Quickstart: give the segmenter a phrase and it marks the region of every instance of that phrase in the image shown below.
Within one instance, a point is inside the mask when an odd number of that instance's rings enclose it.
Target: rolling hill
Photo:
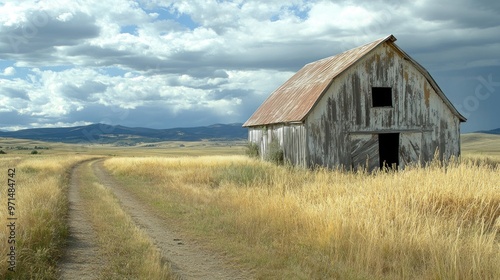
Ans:
[[[494,134],[500,134],[500,128],[495,129],[486,131],[479,131],[478,133]]]
[[[235,123],[233,124],[217,124],[206,126],[183,128],[161,129],[156,129],[137,127],[129,127],[117,125],[97,124],[93,124],[85,126],[53,128],[41,128],[27,129],[15,131],[0,131],[0,137],[5,137],[53,142],[76,143],[113,143],[121,141],[132,142],[186,141],[215,140],[242,140],[247,138],[247,129],[242,127],[242,123]]]
[[[462,152],[466,154],[472,154],[495,155],[500,155],[500,135],[495,134],[479,133],[470,133],[461,135],[461,142]]]

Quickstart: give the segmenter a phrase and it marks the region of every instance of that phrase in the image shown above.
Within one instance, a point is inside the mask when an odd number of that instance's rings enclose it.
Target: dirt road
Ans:
[[[68,196],[69,202],[69,214],[68,218],[69,228],[69,235],[68,242],[65,253],[59,265],[61,279],[95,279],[99,277],[99,273],[105,265],[105,261],[101,254],[95,241],[97,237],[85,212],[85,207],[79,193],[79,189],[82,188],[82,166],[89,162],[83,162],[74,167],[71,172],[71,177]]]
[[[208,251],[192,241],[185,238],[180,232],[175,230],[175,226],[169,225],[155,214],[148,206],[143,204],[121,186],[117,182],[103,167],[103,160],[98,160],[91,163],[93,171],[100,183],[111,190],[119,200],[123,209],[134,221],[152,240],[163,256],[171,265],[173,272],[181,279],[252,279],[251,275],[233,267],[221,256]],[[96,248],[93,248],[91,230],[79,214],[77,192],[76,190],[79,186],[79,165],[73,171],[70,189],[70,199],[73,206],[70,210],[70,233],[72,242],[68,249],[68,255],[73,256],[74,260],[62,268],[62,279],[86,279],[80,277],[74,278],[74,269],[67,269],[72,268],[86,270],[90,269],[95,276],[96,266],[104,262],[95,258]],[[88,268],[79,264],[89,260]],[[93,260],[86,258],[92,252]],[[81,234],[89,234],[85,239]],[[82,270],[81,275],[86,275]]]

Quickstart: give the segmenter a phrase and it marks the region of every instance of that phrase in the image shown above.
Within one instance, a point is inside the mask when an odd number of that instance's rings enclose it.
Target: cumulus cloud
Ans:
[[[16,71],[14,67],[8,67],[6,68],[5,68],[2,74],[5,76],[11,76],[17,73],[16,72]]]

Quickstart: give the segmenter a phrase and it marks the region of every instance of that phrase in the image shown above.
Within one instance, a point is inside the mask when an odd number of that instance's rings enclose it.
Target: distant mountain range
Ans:
[[[156,129],[137,127],[129,127],[117,125],[97,124],[93,124],[85,126],[53,128],[41,128],[27,129],[15,131],[0,131],[0,137],[6,137],[54,142],[77,143],[97,143],[101,144],[110,143],[121,143],[125,145],[141,142],[175,141],[226,140],[243,140],[247,139],[247,129],[242,127],[242,123],[234,123],[232,124],[217,124],[206,126],[184,128]],[[500,134],[500,128],[486,131],[478,131],[478,133],[496,134]]]
[[[102,144],[109,143],[124,142],[122,144],[144,142],[175,141],[225,140],[242,140],[247,139],[247,129],[242,127],[242,123],[235,123],[233,124],[216,124],[208,126],[193,127],[187,128],[156,129],[137,127],[132,128],[118,125],[94,124],[84,126],[54,128],[41,128],[27,129],[15,131],[0,131],[0,137],[5,137],[26,139],[53,142],[78,143],[97,143]]]
[[[495,129],[486,131],[478,131],[478,133],[482,133],[493,134],[500,134],[500,128]]]

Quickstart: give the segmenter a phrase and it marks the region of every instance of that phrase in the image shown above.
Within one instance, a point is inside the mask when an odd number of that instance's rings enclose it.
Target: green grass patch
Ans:
[[[239,186],[248,186],[251,184],[258,183],[267,184],[270,182],[271,178],[268,171],[265,165],[253,165],[234,163],[227,166],[218,167],[214,169],[213,173],[214,181],[220,184],[226,183],[235,184]]]

